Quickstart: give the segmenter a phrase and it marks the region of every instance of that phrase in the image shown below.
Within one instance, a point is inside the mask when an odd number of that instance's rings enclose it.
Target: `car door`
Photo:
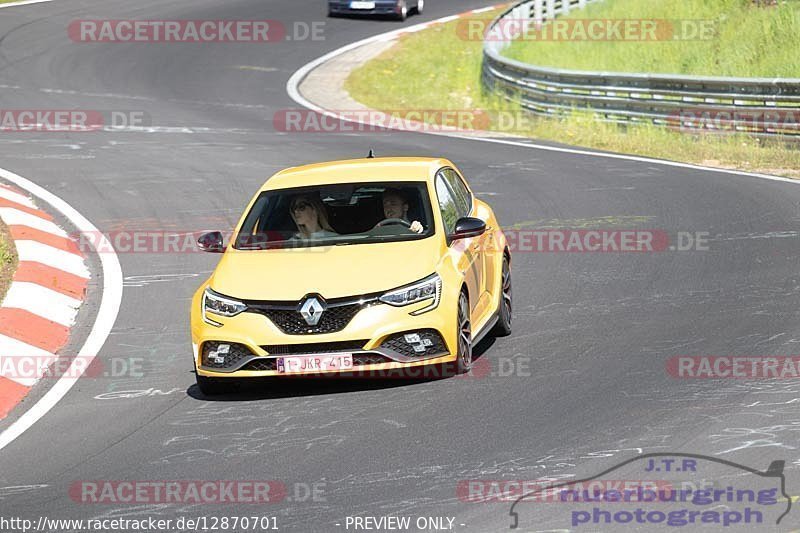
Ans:
[[[480,272],[481,276],[481,290],[480,305],[481,309],[492,307],[492,294],[495,290],[494,283],[496,279],[496,273],[494,248],[496,244],[493,239],[494,230],[490,226],[490,216],[480,202],[476,201],[460,173],[451,167],[444,170],[444,174],[456,197],[457,201],[463,204],[465,216],[469,216],[481,219],[487,224],[487,231],[475,239],[478,243],[477,252],[480,256],[481,266]]]
[[[483,289],[483,265],[479,251],[480,243],[480,237],[474,237],[453,242],[450,246],[451,252],[457,254],[456,258],[460,269],[465,272],[465,279],[470,296],[470,303],[472,318],[479,316],[479,310],[478,306]],[[463,196],[459,197],[451,187],[443,169],[438,172],[435,181],[435,186],[439,205],[446,234],[452,233],[459,218],[467,215],[469,207],[464,201]]]
[[[478,250],[481,257],[482,267],[481,271],[482,277],[481,285],[482,289],[482,299],[486,297],[488,306],[492,307],[493,298],[492,293],[496,291],[495,283],[497,279],[497,244],[494,238],[495,228],[491,227],[491,217],[482,203],[475,200],[464,179],[457,170],[449,168],[444,171],[449,184],[457,197],[462,197],[465,205],[469,206],[467,215],[481,219],[487,224],[486,232],[478,238],[479,242]]]

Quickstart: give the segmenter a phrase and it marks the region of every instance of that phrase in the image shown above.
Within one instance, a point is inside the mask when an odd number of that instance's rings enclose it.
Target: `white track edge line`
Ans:
[[[0,451],[29,429],[58,403],[78,381],[74,376],[82,376],[85,370],[98,354],[110,334],[119,312],[122,296],[122,270],[116,253],[98,253],[103,275],[102,295],[96,318],[89,334],[69,370],[31,407],[27,411],[0,434]],[[62,199],[31,181],[7,170],[0,168],[0,177],[7,180],[48,204],[65,216],[78,231],[102,236],[98,245],[113,250],[110,242],[92,223]],[[77,359],[84,359],[80,363],[76,364]]]
[[[411,131],[389,125],[388,129],[409,133],[419,133],[460,139],[522,147],[533,149],[576,155],[624,160],[711,172],[750,177],[795,184],[800,184],[800,179],[795,179],[759,173],[710,167],[699,165],[632,155],[599,152],[588,149],[558,147],[506,139],[491,138],[448,132],[420,131]],[[354,42],[332,51],[306,64],[296,71],[287,81],[286,90],[291,99],[301,106],[329,117],[348,122],[372,125],[369,121],[359,120],[355,117],[344,117],[321,107],[308,100],[300,94],[299,86],[309,73],[324,63],[340,55],[370,43],[390,40],[402,33],[439,23],[453,16],[449,16],[413,26],[380,34]]]
[[[54,0],[25,0],[23,1],[10,3],[0,4],[0,9],[28,5],[42,3],[52,2]]]

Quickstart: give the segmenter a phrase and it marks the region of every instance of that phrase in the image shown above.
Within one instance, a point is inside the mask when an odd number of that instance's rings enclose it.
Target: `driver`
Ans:
[[[410,223],[409,229],[416,233],[422,233],[424,230],[423,224],[416,220],[412,222],[408,220],[408,216],[409,204],[406,196],[401,190],[393,188],[388,188],[383,192],[382,199],[383,207],[385,219],[399,219]]]

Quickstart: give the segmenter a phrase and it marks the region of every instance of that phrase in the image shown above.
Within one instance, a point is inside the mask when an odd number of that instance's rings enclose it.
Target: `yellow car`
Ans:
[[[285,169],[268,180],[254,196],[226,246],[220,231],[203,234],[198,240],[200,249],[223,254],[211,277],[197,289],[191,304],[191,329],[197,384],[203,394],[227,393],[237,378],[304,375],[428,376],[425,370],[448,369],[450,373],[466,373],[472,366],[472,348],[487,332],[504,336],[511,332],[512,311],[511,258],[506,239],[489,205],[475,197],[463,177],[451,161],[435,158],[370,158],[331,162]]]

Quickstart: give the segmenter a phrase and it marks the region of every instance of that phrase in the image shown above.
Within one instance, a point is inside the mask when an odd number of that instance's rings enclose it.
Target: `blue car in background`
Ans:
[[[422,13],[424,6],[424,0],[328,0],[328,12],[329,16],[345,15],[382,15],[391,16],[401,20],[405,20],[410,12],[414,11],[418,14]]]

